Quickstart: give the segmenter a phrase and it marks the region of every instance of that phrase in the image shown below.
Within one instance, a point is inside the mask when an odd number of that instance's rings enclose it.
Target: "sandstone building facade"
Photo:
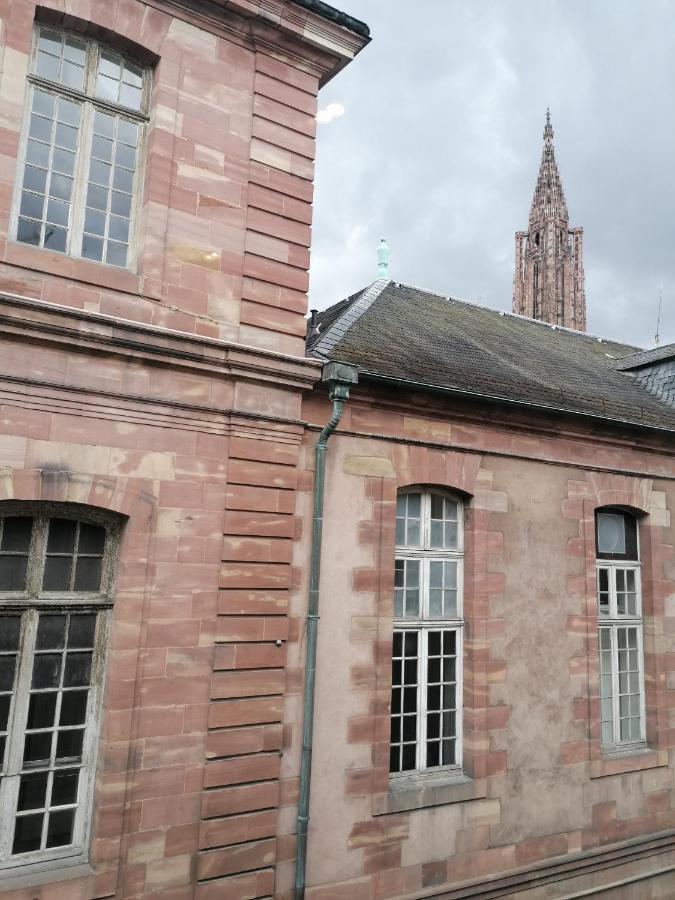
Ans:
[[[0,14],[0,392],[0,774],[0,895],[17,900],[120,897],[217,899],[272,896],[275,866],[286,850],[277,838],[280,806],[293,790],[280,779],[284,694],[297,470],[302,439],[301,396],[320,376],[320,363],[303,358],[317,90],[368,42],[367,27],[321,3],[245,0],[221,4],[6,0]]]
[[[9,900],[303,900],[446,898],[668,897],[675,893],[674,705],[675,635],[673,346],[650,352],[485,309],[382,279],[316,317],[304,342],[317,90],[369,42],[367,26],[317,0],[234,0],[220,5],[140,0],[4,0],[0,30],[0,715],[0,896]]]

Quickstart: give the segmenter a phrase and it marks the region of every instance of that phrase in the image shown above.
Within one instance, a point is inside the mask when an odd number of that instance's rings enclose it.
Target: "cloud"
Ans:
[[[343,116],[345,112],[345,108],[341,103],[335,102],[331,102],[324,108],[318,111],[316,118],[317,122],[321,124],[327,124],[331,122],[335,119]]]
[[[650,347],[655,332],[659,283],[664,282],[660,342],[675,341],[675,167],[675,116],[670,115],[675,71],[674,0],[651,0],[646,4],[617,0],[612,5],[551,0],[544,5],[532,0],[420,0],[421,15],[410,17],[408,4],[366,0],[342,0],[350,13],[369,23],[374,41],[321,92],[321,116],[335,103],[350,110],[343,127],[318,129],[310,306],[324,309],[377,278],[377,242],[385,234],[391,249],[391,274],[395,279],[506,310],[511,308],[515,231],[525,228],[540,159],[546,106],[551,106],[557,157],[570,214],[570,225],[583,227],[589,331]]]

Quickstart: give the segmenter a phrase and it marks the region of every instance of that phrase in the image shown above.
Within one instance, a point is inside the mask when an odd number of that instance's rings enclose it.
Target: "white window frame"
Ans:
[[[119,522],[116,517],[68,504],[46,503],[19,503],[8,501],[0,505],[0,517],[30,516],[35,520],[28,555],[26,590],[22,592],[0,591],[0,615],[21,615],[22,619],[16,671],[7,727],[7,746],[0,763],[0,885],[10,884],[18,877],[84,863],[88,860],[88,852],[107,651],[112,605],[113,584],[119,540]],[[69,613],[93,613],[97,617],[86,713],[84,738],[71,845],[12,855],[17,801],[23,767],[23,744],[25,735],[37,628],[40,613]],[[41,591],[41,581],[46,555],[47,522],[53,518],[68,519],[103,527],[106,531],[101,574],[101,590],[94,592]],[[35,772],[46,770],[42,765]],[[51,765],[49,771],[59,768]]]
[[[109,266],[126,271],[137,271],[142,195],[147,147],[148,110],[151,87],[151,72],[147,66],[132,60],[135,66],[143,69],[143,81],[141,109],[137,110],[97,97],[95,89],[99,52],[104,49],[128,59],[128,55],[101,41],[57,27],[36,23],[30,59],[17,170],[11,208],[9,235],[11,240],[22,246],[83,260],[88,263]],[[76,153],[70,221],[65,252],[18,241],[20,211],[34,91],[37,89],[52,95],[81,103],[80,138]],[[93,137],[93,121],[95,109],[137,123],[139,128],[136,168],[134,173],[127,259],[126,266],[117,266],[104,260],[93,260],[82,255],[82,249],[89,167]],[[70,36],[87,45],[87,58],[83,91],[77,90],[37,74],[36,69],[39,36],[41,30]]]
[[[596,558],[596,594],[598,606],[598,645],[599,663],[598,672],[601,709],[601,730],[604,719],[602,710],[603,692],[602,682],[601,633],[605,631],[610,634],[611,658],[611,699],[613,740],[606,741],[601,737],[602,751],[608,753],[620,753],[639,750],[646,748],[646,729],[643,624],[640,551],[638,520],[631,514],[615,508],[596,509],[596,542],[597,538],[597,515],[604,513],[635,519],[637,559],[623,558]],[[640,732],[638,738],[620,739],[621,724],[618,632],[625,628],[634,628],[637,636],[637,652]],[[617,576],[619,572],[633,572],[635,580],[635,614],[618,611],[617,594]],[[600,604],[600,570],[606,570],[609,593],[608,611],[602,614]]]
[[[461,498],[447,490],[418,487],[411,487],[398,492],[397,498],[409,494],[421,494],[420,546],[396,545],[395,560],[420,560],[420,607],[418,616],[393,617],[393,633],[418,632],[416,768],[389,773],[393,781],[405,779],[410,776],[462,771],[463,721],[463,669],[464,505]],[[427,737],[427,707],[426,692],[428,665],[428,647],[429,633],[435,631],[445,632],[452,631],[455,635],[455,665],[456,669],[455,690],[455,763],[428,767],[424,761]],[[454,560],[457,564],[457,600],[455,617],[433,617],[429,616],[430,565],[432,561],[441,561]],[[431,502],[432,494],[457,503],[457,547],[452,549],[432,548],[430,539],[431,523]]]

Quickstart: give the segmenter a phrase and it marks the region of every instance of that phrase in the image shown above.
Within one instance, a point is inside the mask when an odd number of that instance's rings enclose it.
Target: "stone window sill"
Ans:
[[[487,794],[487,779],[472,779],[462,773],[441,774],[417,775],[391,780],[389,793],[373,797],[373,815],[377,816],[486,798]]]
[[[54,275],[60,276],[90,284],[134,294],[141,294],[141,280],[138,274],[124,268],[120,268],[89,260],[9,240],[6,245],[4,260],[7,263]]]
[[[38,887],[43,885],[92,876],[94,872],[93,866],[86,862],[86,857],[81,856],[68,859],[47,861],[43,864],[38,864],[29,872],[13,869],[0,871],[0,895],[6,891]]]
[[[668,766],[668,752],[664,750],[657,751],[646,748],[642,750],[634,750],[624,754],[607,754],[603,758],[590,762],[590,778],[598,778],[654,768]]]

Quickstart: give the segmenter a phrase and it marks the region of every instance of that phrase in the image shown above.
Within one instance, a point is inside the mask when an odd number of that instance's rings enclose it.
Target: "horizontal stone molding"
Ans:
[[[592,890],[564,894],[569,898],[591,895],[595,893],[601,894],[608,885],[600,884],[597,877],[598,871],[645,860],[658,855],[668,854],[672,857],[667,865],[642,873],[642,877],[656,877],[660,871],[669,872],[675,868],[675,829],[641,838],[634,839],[602,848],[573,854],[534,866],[520,869],[500,877],[468,882],[445,889],[439,886],[432,891],[424,891],[406,895],[402,900],[425,900],[430,897],[436,900],[496,900],[496,898],[509,897],[517,892],[586,875],[595,876]]]
[[[194,371],[220,378],[226,377],[273,383],[296,390],[308,390],[319,380],[321,364],[316,361],[148,325],[141,324],[98,313],[91,313],[2,292],[0,296],[0,322],[4,337],[29,342],[32,346],[47,345],[73,352],[96,352],[184,370]]]

